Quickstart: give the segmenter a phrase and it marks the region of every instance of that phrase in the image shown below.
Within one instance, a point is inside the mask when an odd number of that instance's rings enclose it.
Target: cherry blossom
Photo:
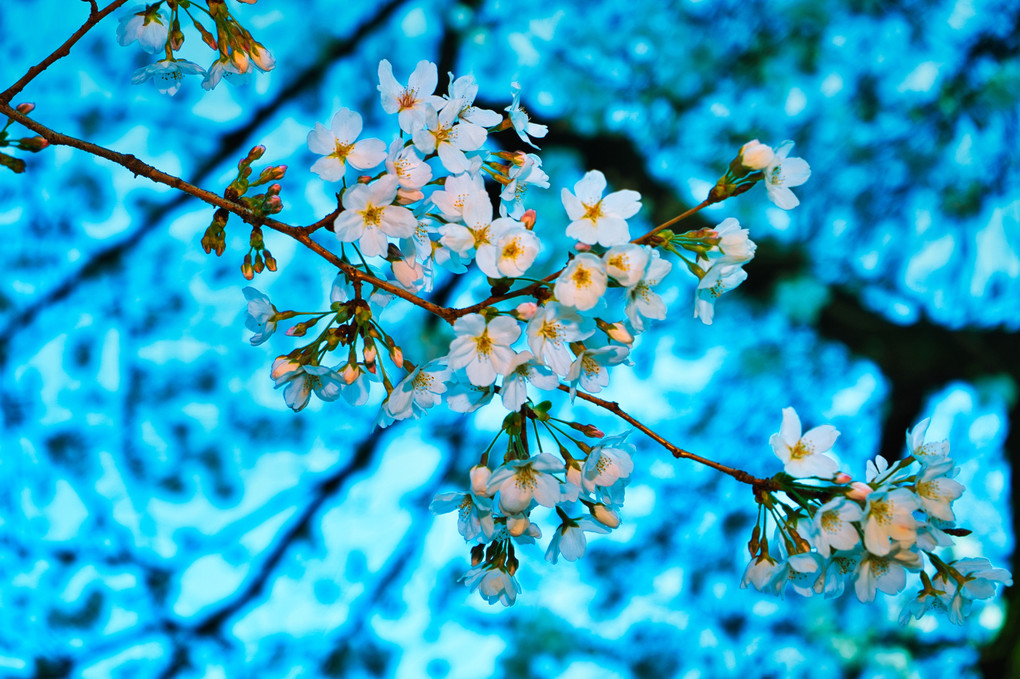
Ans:
[[[636,214],[640,209],[640,194],[632,190],[617,191],[603,197],[607,184],[604,176],[598,169],[587,172],[575,185],[573,193],[564,187],[561,192],[561,198],[567,213],[571,221],[566,230],[566,235],[587,244],[598,244],[607,247],[624,243],[630,239],[630,232],[626,220]]]

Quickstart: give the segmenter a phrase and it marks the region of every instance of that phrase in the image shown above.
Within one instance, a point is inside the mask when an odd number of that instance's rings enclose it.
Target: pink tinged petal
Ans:
[[[347,161],[353,168],[364,170],[376,167],[386,159],[386,149],[385,144],[382,140],[373,138],[357,141],[347,156]]]
[[[813,453],[822,453],[830,450],[840,434],[832,425],[821,425],[810,430],[801,437],[802,444]]]
[[[639,193],[632,190],[621,190],[610,194],[602,200],[602,209],[606,212],[626,219],[634,215],[639,211],[641,206]]]

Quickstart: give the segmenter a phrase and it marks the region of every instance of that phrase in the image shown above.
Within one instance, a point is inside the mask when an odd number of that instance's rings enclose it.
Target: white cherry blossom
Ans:
[[[448,365],[452,370],[464,369],[472,385],[477,386],[487,386],[493,384],[497,376],[507,373],[516,353],[509,346],[520,337],[520,326],[515,319],[505,316],[496,317],[487,323],[484,317],[479,314],[468,314],[458,319],[453,327],[456,336],[450,346]]]
[[[557,300],[563,304],[582,311],[589,310],[596,306],[607,289],[608,279],[604,263],[598,256],[590,253],[581,253],[574,257],[556,279],[554,286],[554,293]]]
[[[645,272],[638,282],[627,288],[626,297],[625,313],[635,331],[642,332],[645,328],[644,318],[662,320],[666,318],[666,305],[658,294],[653,292],[651,288],[659,283],[672,269],[671,262],[660,257],[657,250],[653,250]]]
[[[120,45],[127,46],[136,40],[145,52],[153,54],[163,49],[167,41],[169,33],[169,20],[164,12],[156,10],[154,6],[136,6],[130,14],[124,15],[120,20],[117,31],[117,40]]]
[[[782,410],[783,417],[780,431],[771,436],[769,442],[775,454],[784,464],[784,471],[796,478],[814,477],[832,478],[838,470],[837,461],[823,454],[831,449],[840,433],[832,425],[823,425],[814,428],[802,435],[802,428],[800,420],[795,410],[789,407]]]
[[[905,488],[897,488],[890,490],[876,491],[868,495],[864,511],[863,528],[865,548],[872,554],[882,556],[889,554],[897,544],[911,545],[915,542],[917,529],[919,523],[913,516],[913,512],[920,508],[920,502],[916,494]]]
[[[727,264],[722,262],[713,265],[701,279],[697,287],[696,294],[694,316],[701,319],[705,325],[711,325],[714,317],[714,303],[722,294],[739,286],[747,277],[746,272],[742,269],[740,264]]]
[[[419,61],[409,79],[406,88],[397,82],[393,75],[392,66],[389,61],[384,59],[380,62],[378,72],[380,82],[379,88],[383,110],[389,114],[397,113],[399,128],[407,134],[413,133],[414,129],[424,123],[426,105],[441,107],[444,102],[443,98],[433,95],[439,80],[436,64],[424,60]]]
[[[269,297],[255,288],[248,286],[241,290],[247,300],[245,326],[254,333],[249,342],[254,346],[260,345],[268,340],[275,333],[277,322],[277,309],[271,302]]]
[[[617,191],[603,197],[607,184],[604,176],[598,169],[587,172],[575,185],[573,194],[565,187],[561,192],[562,202],[571,221],[566,230],[566,235],[587,244],[598,244],[607,247],[624,243],[630,239],[630,232],[626,220],[636,214],[640,209],[640,194],[632,190]]]
[[[533,501],[545,507],[554,507],[560,500],[560,481],[549,472],[564,472],[564,464],[562,460],[548,453],[542,453],[526,460],[511,460],[494,471],[487,484],[487,495],[494,496],[498,491],[498,504],[500,511],[507,515],[521,513],[527,510]]]
[[[610,532],[608,528],[591,518],[585,517],[576,520],[565,520],[554,532],[552,538],[545,554],[545,560],[552,564],[556,564],[560,555],[567,561],[575,561],[585,555],[587,542],[584,531],[595,533],[605,534]]]
[[[334,115],[328,128],[317,122],[308,135],[307,144],[312,152],[323,156],[314,163],[311,170],[325,181],[338,181],[343,179],[347,163],[359,170],[371,169],[386,160],[386,146],[382,140],[373,138],[358,140],[362,130],[363,124],[361,115],[349,108],[341,108]]]
[[[855,523],[863,517],[863,511],[859,505],[843,497],[837,497],[817,509],[811,523],[812,542],[822,557],[828,558],[833,551],[840,550],[847,551],[851,550],[861,542]]]
[[[370,256],[384,255],[387,251],[388,237],[399,238],[409,238],[416,232],[417,220],[408,208],[392,204],[397,194],[397,178],[393,175],[386,175],[370,184],[358,184],[344,191],[342,202],[344,209],[334,221],[334,231],[341,242],[358,242],[363,254]]]
[[[527,400],[527,383],[530,382],[540,389],[547,390],[555,389],[559,384],[559,378],[546,367],[536,362],[530,351],[523,351],[513,359],[510,367],[504,377],[501,387],[501,397],[503,405],[508,411],[517,411]]]
[[[800,202],[789,188],[804,184],[811,175],[808,163],[800,158],[791,158],[787,157],[794,144],[792,141],[784,141],[774,151],[773,159],[764,170],[767,194],[770,200],[777,206],[786,210],[796,207]]]
[[[548,366],[559,375],[567,375],[574,357],[568,346],[571,342],[582,341],[594,334],[596,324],[590,319],[581,317],[577,312],[556,302],[550,302],[537,310],[528,323],[527,330],[528,344],[536,359]]]
[[[511,104],[505,108],[515,131],[523,141],[534,148],[539,148],[531,141],[530,137],[540,138],[545,137],[548,131],[547,126],[531,122],[528,115],[521,106],[520,101],[521,87],[519,83],[513,81],[511,88],[513,98]]]

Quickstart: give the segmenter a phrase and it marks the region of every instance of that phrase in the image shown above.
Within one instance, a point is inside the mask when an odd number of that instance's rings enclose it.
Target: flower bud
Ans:
[[[263,250],[266,268],[271,272],[277,272],[277,262],[268,250]]]
[[[850,484],[852,489],[845,495],[849,499],[859,501],[864,501],[866,498],[873,490],[868,484],[861,482],[854,482]]]
[[[256,67],[263,71],[271,71],[275,66],[275,60],[271,53],[264,46],[257,42],[255,42],[249,52],[249,56],[254,63]]]
[[[772,148],[759,142],[756,138],[741,147],[738,158],[742,166],[750,170],[756,171],[764,169],[772,163],[774,156]]]
[[[250,68],[249,56],[244,52],[235,48],[231,53],[230,58],[232,63],[239,73],[246,73]]]
[[[600,503],[591,506],[590,511],[592,515],[596,520],[609,528],[614,529],[620,525],[621,519],[618,511]]]
[[[622,322],[617,322],[608,326],[606,333],[609,338],[618,342],[629,345],[633,343],[634,339],[633,335],[628,331]]]
[[[390,352],[390,356],[395,365],[399,367],[403,367],[404,359],[402,349],[398,346],[394,346]]]
[[[579,241],[573,246],[575,250],[582,253],[589,252],[591,251],[591,245],[583,243]]]
[[[475,465],[470,469],[471,489],[472,493],[477,496],[482,497],[488,496],[487,483],[491,475],[491,471],[487,466],[481,465]]]
[[[528,209],[521,215],[520,222],[529,230],[533,230],[538,215],[534,209]]]
[[[244,257],[241,269],[243,277],[248,280],[252,280],[254,277],[254,272],[251,254],[249,253]]]
[[[523,302],[517,306],[515,310],[518,318],[520,320],[526,321],[531,319],[537,311],[538,307],[536,303],[532,302]]]
[[[288,355],[280,355],[275,359],[271,369],[270,377],[278,383],[287,375],[301,368],[301,364]]]
[[[342,378],[347,385],[353,384],[361,374],[360,368],[355,365],[347,364],[342,371]]]
[[[34,103],[24,102],[19,104],[15,107],[18,112],[24,115],[27,115],[33,111],[36,107]]]
[[[840,472],[835,475],[834,480],[833,478],[834,483],[843,485],[852,482],[852,477],[848,474],[844,472]]]
[[[472,568],[482,563],[484,556],[485,544],[477,544],[471,548],[471,562]]]

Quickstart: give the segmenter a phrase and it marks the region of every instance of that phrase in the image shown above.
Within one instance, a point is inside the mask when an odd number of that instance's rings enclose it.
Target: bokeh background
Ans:
[[[27,174],[0,174],[0,373],[3,379],[0,452],[0,677],[720,677],[1018,677],[1013,591],[981,608],[962,629],[932,617],[904,627],[896,619],[902,600],[774,599],[738,588],[755,507],[747,488],[641,441],[620,530],[590,540],[588,556],[576,564],[545,565],[540,547],[522,554],[522,596],[514,608],[490,607],[456,581],[470,564],[452,516],[433,518],[426,509],[433,493],[458,489],[503,416],[497,404],[467,417],[444,411],[382,431],[372,430],[373,411],[316,402],[295,416],[267,379],[271,358],[292,348],[284,336],[252,349],[243,326],[240,264],[248,234],[232,222],[223,258],[205,256],[198,243],[213,210],[70,148],[53,148],[30,158]],[[664,286],[672,315],[640,338],[633,368],[616,368],[608,394],[675,443],[762,476],[779,469],[767,443],[785,405],[795,406],[808,426],[830,421],[843,431],[836,450],[845,468],[860,476],[869,456],[902,454],[904,430],[931,415],[933,435],[949,437],[969,492],[955,505],[962,523],[975,531],[955,552],[1011,566],[1016,522],[1010,491],[1020,450],[1016,431],[1020,305],[1020,167],[1017,163],[1020,8],[1015,2],[820,0],[702,2],[518,0],[260,3],[230,5],[276,56],[278,69],[241,88],[222,84],[206,94],[193,79],[172,100],[128,81],[149,55],[115,44],[116,20],[106,20],[14,101],[35,101],[37,121],[137,157],[206,188],[222,192],[237,161],[256,143],[268,146],[263,162],[288,163],[282,219],[309,224],[334,208],[334,189],[311,174],[306,132],[343,105],[362,112],[368,132],[388,139],[395,127],[378,106],[376,69],[384,57],[403,80],[421,58],[480,81],[479,100],[501,111],[517,79],[530,114],[550,127],[541,152],[554,186],[530,194],[547,229],[564,220],[558,192],[592,168],[644,197],[637,233],[699,202],[743,142],[793,140],[814,171],[794,212],[773,208],[760,186],[689,221],[691,229],[737,216],[760,246],[745,285],[721,299],[711,328],[691,318],[694,282],[677,269]],[[6,87],[85,20],[87,3],[24,0],[0,6],[0,86]],[[334,271],[268,232],[281,271],[255,280],[281,308],[325,304]],[[386,319],[426,355],[450,339],[442,325],[394,309]],[[441,279],[434,294],[450,304],[473,300],[481,289]],[[625,426],[604,413],[562,403],[560,411],[619,433]],[[189,32],[191,57],[207,66],[212,57]]]

